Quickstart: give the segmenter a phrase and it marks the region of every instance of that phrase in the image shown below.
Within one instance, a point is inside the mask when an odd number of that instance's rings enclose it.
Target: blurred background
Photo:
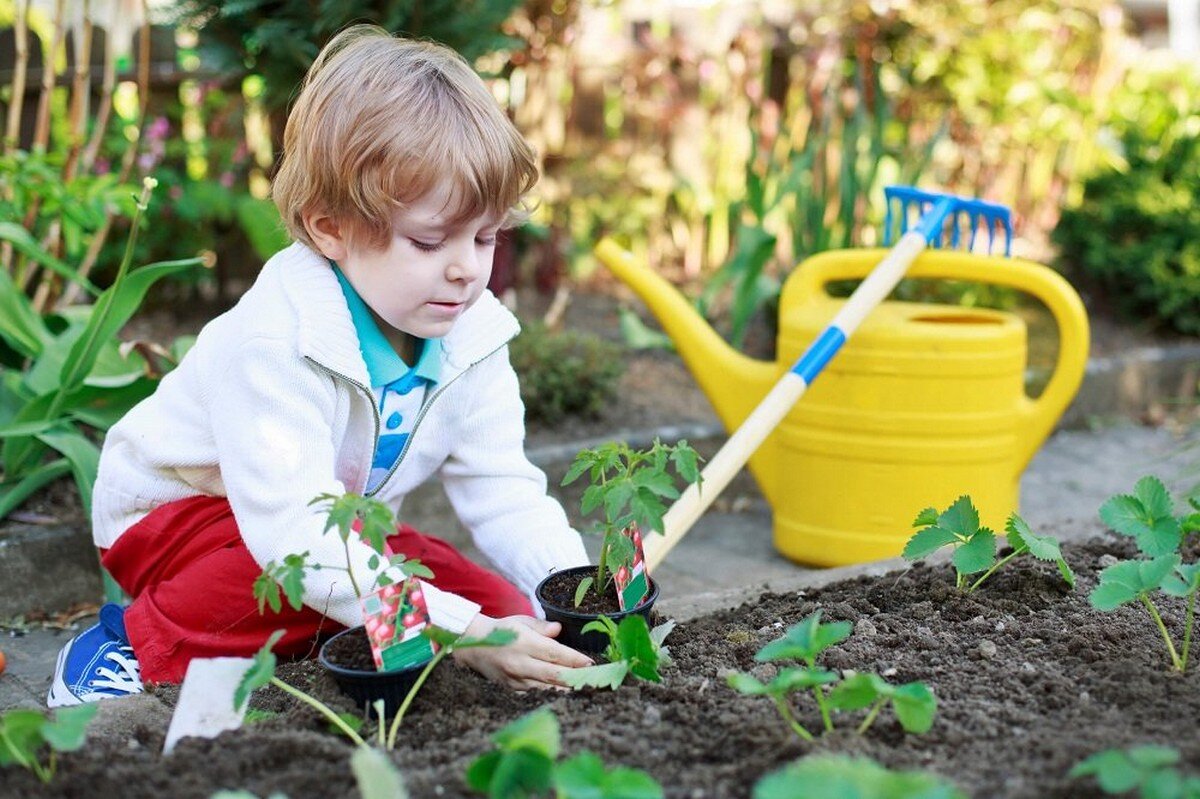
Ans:
[[[348,23],[361,21],[447,43],[473,62],[539,155],[542,172],[532,221],[501,243],[491,287],[531,321],[526,348],[513,351],[527,373],[562,365],[572,352],[575,372],[534,375],[550,397],[530,411],[550,423],[564,414],[596,412],[619,371],[617,347],[663,346],[662,337],[628,308],[620,313],[620,335],[563,339],[563,308],[586,296],[621,294],[590,253],[601,235],[612,235],[680,287],[731,342],[759,354],[771,350],[779,286],[798,262],[824,249],[880,245],[884,185],[905,183],[993,200],[1013,207],[1017,221],[1016,254],[1060,269],[1086,298],[1094,320],[1117,343],[1128,335],[1176,338],[1200,334],[1200,4],[1195,0],[524,0],[0,0],[0,98],[4,134],[0,168],[0,315],[38,316],[51,335],[72,328],[115,277],[127,246],[136,265],[201,257],[132,300],[147,339],[129,342],[119,357],[136,360],[142,375],[89,420],[88,441],[178,359],[194,329],[240,297],[266,258],[288,242],[269,198],[271,176],[294,88],[325,41]],[[0,421],[19,419],[39,393],[27,389],[39,335],[8,326],[0,343],[6,390],[0,390]],[[902,293],[971,305],[1017,308],[1018,298],[988,286],[903,286]],[[134,242],[128,234],[143,176],[159,181]],[[44,461],[6,457],[4,487],[23,477],[17,468]]]

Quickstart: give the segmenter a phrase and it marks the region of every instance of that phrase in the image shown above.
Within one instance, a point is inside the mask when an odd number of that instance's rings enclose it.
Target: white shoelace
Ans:
[[[114,662],[118,665],[118,670],[98,666],[95,673],[103,679],[94,679],[89,682],[89,687],[113,689],[128,693],[140,693],[144,689],[140,676],[140,665],[133,655],[132,647],[122,646],[119,650],[106,653],[105,658]],[[122,653],[128,653],[128,658]]]

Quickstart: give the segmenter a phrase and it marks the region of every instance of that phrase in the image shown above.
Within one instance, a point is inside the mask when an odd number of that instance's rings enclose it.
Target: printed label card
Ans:
[[[431,622],[421,584],[418,579],[411,577],[402,582],[386,586],[362,599],[364,621],[376,668],[382,671],[396,670],[422,664],[429,660],[437,649],[435,643],[421,633]]]
[[[621,610],[628,610],[640,604],[649,593],[648,575],[645,563],[642,536],[636,524],[632,524],[622,532],[633,543],[634,557],[629,567],[623,566],[613,575]]]

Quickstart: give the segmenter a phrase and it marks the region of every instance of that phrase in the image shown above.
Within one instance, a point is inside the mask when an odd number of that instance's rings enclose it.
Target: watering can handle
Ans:
[[[919,255],[908,271],[907,277],[962,280],[1015,288],[1040,300],[1052,313],[1059,331],[1059,348],[1052,377],[1038,399],[1025,398],[1020,409],[1027,443],[1017,465],[1018,475],[1027,466],[1077,391],[1083,379],[1089,350],[1089,329],[1087,315],[1081,300],[1069,283],[1057,273],[1042,265],[1019,259],[981,256],[952,251],[929,250]],[[882,250],[854,250],[822,253],[803,262],[785,289],[795,303],[826,294],[826,285],[832,281],[863,278],[878,263]],[[784,297],[782,306],[787,307],[790,298]]]

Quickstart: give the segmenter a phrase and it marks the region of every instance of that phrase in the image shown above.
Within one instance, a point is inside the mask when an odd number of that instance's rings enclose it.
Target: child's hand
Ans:
[[[517,690],[564,687],[559,675],[562,668],[588,666],[594,664],[588,657],[554,640],[561,627],[559,623],[540,620],[530,616],[518,615],[495,619],[479,613],[466,629],[465,636],[482,637],[494,629],[506,629],[515,632],[517,636],[513,643],[500,647],[478,647],[459,650],[452,655],[460,662],[469,666],[487,678]]]

